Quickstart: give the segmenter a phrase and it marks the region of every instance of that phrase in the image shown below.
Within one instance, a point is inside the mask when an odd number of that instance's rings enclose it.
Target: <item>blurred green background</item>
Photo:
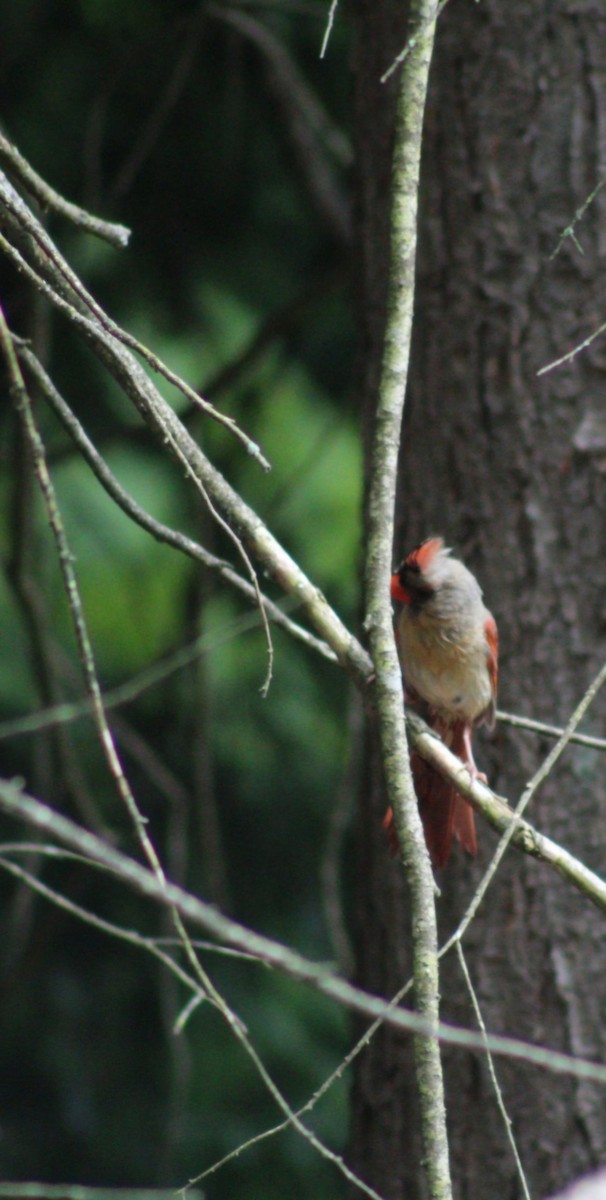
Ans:
[[[348,32],[340,12],[325,60],[318,59],[328,9],[325,3],[188,4],[170,0],[4,0],[0,70],[2,127],[41,175],[67,197],[133,229],[129,249],[118,251],[49,215],[48,230],[108,312],[258,439],[273,468],[265,475],[234,438],[196,413],[186,417],[199,442],[352,626],[357,612],[362,462],[359,424],[351,396],[354,331],[349,285],[349,127]],[[346,913],[352,845],[330,836],[335,805],[348,803],[351,700],[343,673],[276,629],[274,678],[266,700],[259,694],[266,670],[266,643],[253,610],[224,584],[132,524],[106,496],[49,410],[36,404],[73,553],[103,688],[142,678],[140,695],[111,714],[131,784],[170,874],[242,921],[323,961],[336,959],[324,885],[328,862]],[[119,1186],[179,1185],[279,1119],[279,1112],[232,1035],[208,1004],[198,1008],[177,1038],[172,1029],[188,994],[151,959],[79,922],[1,875],[0,1177]],[[134,837],[106,771],[90,720],[8,737],[6,721],[84,692],[53,545],[5,388],[0,417],[1,574],[0,774],[23,777],[31,792],[136,853]],[[33,338],[49,372],[121,482],[150,513],[240,565],[233,546],[84,345],[1,263],[2,302],[14,331]],[[351,1042],[347,1018],[335,1006],[264,967],[205,951],[203,960],[293,1107],[303,1104],[339,1062]],[[208,1198],[334,1197],[343,1194],[342,1177],[290,1131],[258,1144],[203,1183]],[[169,936],[170,928],[152,907],[79,862],[44,862],[33,848],[27,867],[80,904],[126,927]],[[347,1137],[347,1079],[330,1090],[309,1122],[340,1153]],[[203,651],[152,687],[143,672],[200,637]],[[3,821],[2,842],[34,839]],[[179,412],[188,408],[182,396],[161,385]]]

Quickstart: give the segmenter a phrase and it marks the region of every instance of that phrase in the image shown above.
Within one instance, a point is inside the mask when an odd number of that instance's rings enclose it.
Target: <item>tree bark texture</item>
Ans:
[[[426,119],[414,342],[401,456],[401,537],[393,558],[428,534],[441,532],[479,577],[501,632],[500,708],[563,724],[603,660],[606,647],[606,465],[605,334],[569,364],[538,378],[539,368],[570,349],[606,320],[606,188],[595,197],[574,230],[584,253],[567,237],[553,258],[561,234],[602,178],[606,165],[606,9],[595,3],[484,0],[480,6],[452,1],[440,18]],[[606,1054],[606,924],[600,914],[546,869],[510,850],[464,942],[487,1027],[604,1061]],[[353,3],[357,149],[358,285],[362,354],[359,376],[366,419],[372,414],[384,317],[393,85],[378,80],[404,42],[400,4]],[[593,1086],[500,1060],[496,1066],[533,1197],[556,1191],[606,1156],[606,1094]],[[423,1198],[410,1048],[387,1033],[376,1038],[357,1066],[350,1154],[353,1167],[388,1200]],[[362,834],[358,897],[358,979],[372,991],[393,995],[406,976],[407,904],[400,866],[391,862],[376,830],[383,804],[379,758],[371,729],[360,815]],[[475,1054],[445,1052],[453,1177],[457,1200],[516,1198],[521,1190],[484,1064]],[[528,812],[533,822],[603,875],[606,871],[605,758],[589,748],[571,748]],[[514,801],[548,749],[537,737],[500,726],[493,738],[477,738],[481,763],[494,787]],[[457,847],[441,881],[441,940],[455,927],[488,863],[496,837],[481,827],[478,861],[467,862]],[[443,1019],[474,1024],[455,955],[442,963]],[[606,694],[596,700],[585,728],[604,735]]]

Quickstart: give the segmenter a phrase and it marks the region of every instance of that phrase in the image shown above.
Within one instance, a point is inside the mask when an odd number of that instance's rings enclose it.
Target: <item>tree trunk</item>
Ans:
[[[606,13],[600,4],[483,0],[482,5],[449,4],[440,20],[426,122],[415,335],[402,453],[401,551],[429,533],[441,532],[479,577],[501,633],[500,708],[564,724],[603,660],[606,638],[605,606],[606,414],[603,379],[606,334],[567,365],[538,379],[538,369],[575,345],[606,319],[606,189],[595,197],[575,230],[584,252],[568,237],[553,258],[561,233],[599,182],[606,154]],[[598,1060],[606,1058],[605,919],[546,868],[510,850],[464,942],[487,1027]],[[392,90],[377,80],[404,41],[401,6],[377,1],[353,3],[358,167],[357,194],[363,405],[371,420],[384,311]],[[532,1196],[547,1195],[601,1161],[606,1153],[606,1094],[587,1084],[500,1059],[497,1070]],[[423,1198],[410,1048],[390,1033],[375,1038],[357,1065],[350,1156],[354,1168],[388,1200]],[[406,976],[407,909],[400,866],[391,862],[377,830],[383,801],[379,762],[371,734],[360,818],[363,850],[358,887],[358,978],[374,992],[393,994]],[[522,1194],[485,1065],[475,1053],[445,1052],[453,1172],[456,1200],[493,1200]],[[533,822],[603,876],[606,848],[601,785],[605,761],[597,751],[571,747],[528,813]],[[479,754],[492,785],[513,802],[544,756],[549,743],[501,724],[491,740],[478,738]],[[488,863],[497,838],[480,827],[478,860],[470,864],[457,849],[441,880],[439,909],[443,939],[455,927]],[[453,955],[442,966],[443,1019],[473,1026],[475,1020]],[[605,695],[595,701],[585,728],[604,733]]]

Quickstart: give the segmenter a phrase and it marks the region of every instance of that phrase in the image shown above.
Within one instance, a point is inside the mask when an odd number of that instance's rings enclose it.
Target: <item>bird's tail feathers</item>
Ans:
[[[446,865],[450,855],[453,835],[468,853],[474,857],[477,852],[477,843],[473,810],[457,791],[450,782],[443,778],[418,755],[413,753],[411,760],[414,782],[427,844],[434,869],[438,869]],[[434,716],[432,726],[450,748],[463,762],[466,758],[463,736],[464,728],[463,722],[447,725]]]

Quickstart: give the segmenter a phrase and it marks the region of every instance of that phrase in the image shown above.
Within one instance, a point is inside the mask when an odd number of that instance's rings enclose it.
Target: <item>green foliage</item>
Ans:
[[[196,6],[88,0],[28,6],[9,0],[3,18],[7,53],[0,71],[5,127],[35,168],[69,198],[133,227],[131,247],[120,252],[51,218],[49,225],[76,269],[113,315],[185,378],[231,415],[262,445],[274,468],[267,476],[227,432],[189,409],[189,402],[165,382],[158,383],[215,463],[264,519],[347,620],[356,621],[361,467],[358,420],[349,403],[353,338],[342,243],[314,208],[306,176],[315,165],[296,163],[285,109],[271,90],[271,65],[254,40],[210,11],[201,24]],[[324,960],[333,955],[323,910],[321,872],[330,816],[349,753],[346,725],[347,685],[340,672],[277,629],[270,694],[261,696],[268,651],[257,613],[187,558],[152,540],[111,502],[40,399],[36,403],[103,687],[146,679],[145,670],[161,661],[167,677],[147,686],[112,718],[129,777],[169,871],[246,921]],[[202,1005],[176,1039],[171,1029],[188,995],[143,954],[101,935],[1,877],[5,1017],[0,1039],[1,1176],[111,1185],[177,1185],[280,1118],[244,1052],[209,1005]],[[8,406],[2,419],[0,628],[2,632],[0,722],[85,694],[74,635],[48,522],[30,481]],[[1,300],[17,333],[48,328],[48,370],[123,486],[156,518],[197,538],[246,572],[232,542],[218,528],[178,467],[152,441],[135,410],[58,317],[36,310],[21,280],[5,272]],[[302,1105],[338,1063],[350,1040],[346,1021],[333,1005],[261,966],[205,956],[205,965],[250,1030],[251,1039],[292,1104]],[[129,853],[136,845],[88,721],[1,741],[3,775],[22,774],[35,794],[86,824],[95,815]],[[344,1192],[334,1169],[289,1131],[249,1150],[204,1185],[209,1198],[281,1200],[285,1193],[336,1197]],[[318,64],[324,6],[241,9],[277,39],[315,90],[336,130],[345,120],[346,54],[337,32],[329,67]],[[153,933],[171,931],[155,912],[80,863],[30,863],[48,883],[115,923]],[[346,1083],[331,1090],[309,1122],[340,1153],[346,1137]],[[171,671],[172,654],[204,638],[199,658]],[[336,191],[346,188],[341,160],[323,147]],[[42,631],[47,665],[43,670],[31,623]],[[218,842],[210,837],[209,796],[216,803]],[[265,327],[268,333],[241,369],[235,367]],[[200,37],[189,64],[183,54],[189,37]],[[224,893],[214,893],[216,875],[224,875]],[[222,372],[234,367],[230,382],[217,386]],[[22,590],[34,583],[37,605]]]

